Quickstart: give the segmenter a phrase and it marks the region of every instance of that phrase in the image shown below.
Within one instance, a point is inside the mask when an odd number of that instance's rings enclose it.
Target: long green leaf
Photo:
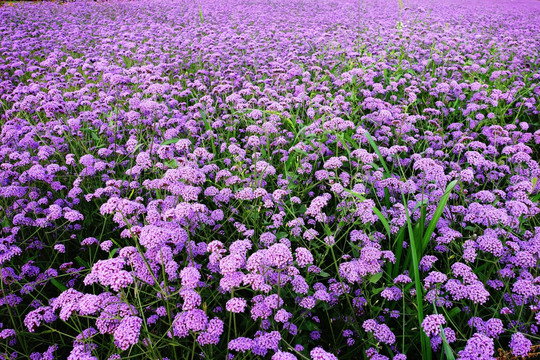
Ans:
[[[388,177],[390,176],[390,172],[385,161],[378,148],[378,147],[369,133],[367,130],[365,134],[368,141],[378,156],[384,168],[386,173],[386,177]]]
[[[424,232],[425,226],[425,222],[427,211],[427,202],[423,202],[421,206],[421,215],[419,221],[416,223],[415,228],[415,239],[423,239]],[[421,257],[423,256],[423,252],[418,255]],[[423,247],[421,245],[420,248],[424,251]],[[413,214],[414,212],[416,210],[413,210]]]
[[[171,139],[161,142],[160,145],[164,146],[167,145],[173,144],[178,142],[181,139],[179,138],[175,138]]]
[[[441,217],[449,197],[451,192],[457,184],[458,182],[456,179],[447,185],[446,190],[437,207],[433,217],[424,236],[422,244],[422,254],[423,254],[428,245],[430,239],[440,218]]]
[[[52,284],[58,289],[62,291],[64,291],[68,289],[66,286],[54,278],[52,278],[51,281]]]
[[[391,232],[389,224],[383,214],[375,207],[373,207],[373,211],[377,216],[385,228],[387,232],[389,238],[389,240],[391,236]]]
[[[199,4],[199,16],[200,22],[204,22],[204,18],[201,7]]]
[[[205,130],[207,131],[211,130],[211,127],[207,119],[206,114],[204,111],[200,111],[201,117],[203,121],[205,126]]]
[[[445,336],[444,330],[442,326],[443,325],[439,325],[440,328],[442,341],[445,355],[447,360],[455,360],[455,358],[452,350]],[[437,308],[434,303],[434,312],[438,315]]]
[[[390,227],[388,222],[380,210],[375,207],[372,208],[373,211],[377,216],[385,228],[387,232],[389,238],[389,240],[391,236],[391,232]],[[347,192],[361,200],[362,202],[366,200],[366,198],[354,191],[347,189],[343,189]]]
[[[397,235],[396,242],[394,249],[394,253],[396,258],[396,263],[394,264],[389,263],[390,265],[390,272],[393,278],[394,278],[398,275],[400,267],[401,258],[403,250],[403,246],[405,231],[405,227],[402,227],[398,233]],[[408,268],[408,264],[405,264],[404,268]]]
[[[208,120],[205,112],[204,111],[200,111],[201,117],[204,123],[206,131],[210,131],[212,128]],[[210,144],[212,148],[212,152],[213,154],[217,154],[214,142],[212,138],[209,138]],[[202,12],[201,15],[202,17]]]
[[[441,334],[443,345],[444,350],[445,354],[447,360],[455,360],[455,358],[452,350],[445,336],[444,331],[442,328],[442,324],[441,327]]]
[[[416,294],[417,316],[420,328],[424,318],[423,307],[423,291],[419,271],[419,260],[417,250],[416,241],[407,205],[404,195],[402,193],[402,202],[404,205],[411,250],[409,253],[412,255],[412,264]],[[431,348],[429,339],[425,333],[421,331],[420,336],[422,351],[422,358],[424,359],[431,360],[432,356]]]

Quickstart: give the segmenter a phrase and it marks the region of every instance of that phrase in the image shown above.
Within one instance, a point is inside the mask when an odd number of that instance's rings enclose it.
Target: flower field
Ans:
[[[540,45],[540,1],[391,0],[276,0],[119,1],[8,3],[0,5],[0,349],[1,359],[109,359],[268,359],[275,360],[396,359],[524,359],[540,349]]]

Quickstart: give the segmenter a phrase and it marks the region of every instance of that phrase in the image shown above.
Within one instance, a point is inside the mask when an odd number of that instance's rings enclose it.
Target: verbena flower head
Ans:
[[[427,335],[431,337],[431,336],[440,334],[441,329],[441,325],[442,325],[446,324],[446,320],[443,315],[439,314],[434,314],[436,315],[427,315],[424,319],[422,323],[422,326],[423,330],[426,334]]]
[[[326,351],[322,348],[321,347],[317,347],[310,351],[310,355],[312,360],[337,360],[336,356]]]
[[[459,359],[466,360],[477,359],[488,360],[492,360],[496,359],[493,356],[495,350],[494,347],[494,343],[492,339],[484,335],[478,334],[480,333],[476,333],[468,340],[464,350],[458,352]]]
[[[127,350],[131,346],[137,343],[139,339],[139,336],[142,323],[142,319],[136,316],[129,316],[122,319],[118,327],[114,333],[114,337],[116,346],[122,350]]]
[[[528,356],[531,350],[532,342],[526,338],[524,334],[518,332],[513,334],[510,341],[509,346],[514,356]]]

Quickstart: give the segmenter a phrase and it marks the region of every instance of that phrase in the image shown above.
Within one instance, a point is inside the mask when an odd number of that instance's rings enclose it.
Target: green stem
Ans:
[[[419,268],[419,262],[417,248],[414,233],[409,214],[407,203],[403,194],[402,195],[402,200],[404,205],[410,241],[414,278],[416,293],[417,312],[419,325],[420,336],[422,351],[422,358],[424,359],[431,360],[432,356],[431,348],[428,337],[422,332],[421,327],[424,318],[423,309],[423,301],[422,297],[423,291],[420,279]]]

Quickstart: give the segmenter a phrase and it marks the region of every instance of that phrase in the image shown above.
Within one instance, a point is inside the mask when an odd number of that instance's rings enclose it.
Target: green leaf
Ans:
[[[307,156],[308,155],[306,151],[296,148],[294,148],[289,154],[287,161],[285,163],[285,172],[289,172],[288,171],[295,162],[296,164],[297,159],[296,155],[295,155],[291,153],[295,152],[305,155],[303,156]]]
[[[400,265],[403,249],[403,245],[405,233],[405,227],[402,227],[398,232],[394,248],[393,250],[396,258],[396,260],[395,264],[393,264],[389,262],[390,270],[391,268],[390,272],[394,278],[398,275],[400,269]],[[408,268],[408,264],[404,263],[404,268]]]
[[[389,224],[383,214],[375,207],[373,207],[373,211],[377,216],[385,228],[385,229],[387,232],[389,239],[391,238],[391,231],[389,225]]]
[[[460,308],[456,307],[454,308],[447,313],[449,318],[452,318],[461,313],[463,311]]]
[[[382,292],[385,288],[386,287],[379,287],[381,288],[374,289],[372,292],[373,295],[376,295]],[[373,306],[373,310],[375,309]]]
[[[170,139],[165,141],[160,144],[161,145],[163,146],[173,144],[179,141],[181,139],[179,138],[172,138],[174,139]]]
[[[384,195],[385,193],[384,199],[384,203],[387,209],[390,209],[392,206],[390,200],[390,194],[389,189],[385,187],[384,190]]]
[[[413,214],[420,206],[423,206],[428,204],[428,200],[426,199],[422,199],[424,200],[418,201],[416,205],[412,211]]]
[[[168,167],[174,169],[178,168],[178,164],[176,160],[174,159],[173,159],[169,161],[165,161],[164,164]]]
[[[78,256],[76,256],[75,259],[78,264],[87,268],[89,268],[88,264],[80,257]]]
[[[200,22],[204,22],[204,19],[201,7],[199,4],[199,16]]]
[[[442,324],[441,327],[441,335],[443,342],[443,346],[445,351],[445,355],[447,360],[455,360],[455,358],[452,350],[448,342],[445,337],[444,332],[442,329]]]
[[[116,253],[119,249],[120,248],[114,248],[109,254],[109,259],[113,258]]]
[[[58,289],[62,291],[66,291],[68,288],[63,284],[54,278],[52,278],[51,281],[52,284]]]
[[[388,177],[390,176],[390,172],[385,161],[378,148],[378,147],[369,133],[369,132],[366,131],[365,135],[368,140],[368,141],[378,156],[385,170],[385,174],[387,178]]]
[[[344,134],[340,133],[336,133],[336,136],[339,140],[346,152],[347,152],[349,156],[349,158],[351,153],[348,145],[349,145],[345,139],[345,138]]]
[[[305,156],[309,155],[308,154],[307,152],[303,150],[298,148],[294,148],[293,151],[296,152],[297,152],[304,155]]]
[[[389,238],[389,240],[391,236],[391,232],[389,224],[384,216],[378,208],[374,207],[372,209],[373,211],[377,216],[385,228],[386,231]],[[344,189],[345,191],[358,198],[362,202],[366,200],[366,198],[354,191],[348,189]]]
[[[383,272],[381,272],[374,274],[369,277],[369,281],[374,284],[376,283],[382,278]]]
[[[358,198],[362,202],[366,200],[365,196],[364,198],[360,193],[347,189],[344,189],[345,191],[354,196]]]
[[[412,268],[414,283],[416,291],[416,309],[419,326],[422,324],[424,317],[424,313],[423,290],[419,272],[419,256],[416,242],[418,241],[415,237],[412,224],[404,194],[402,192],[402,203],[404,204],[407,226],[410,242],[410,252],[412,259]],[[420,336],[422,351],[422,357],[431,360],[432,356],[431,345],[430,347],[429,339],[426,334],[422,332]]]
[[[93,131],[90,132],[92,138],[95,142],[99,142],[100,139],[99,138],[95,132]]]
[[[206,131],[212,130],[211,129],[211,127],[207,119],[206,114],[204,111],[200,111],[200,113],[204,123]]]
[[[293,132],[295,135],[296,137],[297,131],[296,132],[295,122],[291,119],[289,118],[285,118],[283,119],[289,123],[291,127]]]
[[[285,232],[279,232],[277,233],[276,234],[276,239],[279,240],[287,237],[289,235]]]
[[[429,241],[442,214],[446,205],[451,192],[457,184],[458,182],[456,179],[447,185],[445,192],[438,205],[435,212],[433,217],[424,236],[422,243],[421,255],[423,254],[428,245]]]
[[[359,147],[349,134],[345,134],[345,136],[344,136],[348,143],[352,145],[355,149],[358,149]]]
[[[445,355],[447,360],[455,360],[455,358],[452,350],[445,336],[444,330],[442,326],[443,325],[439,325],[440,329],[440,336],[441,336]],[[437,308],[434,303],[434,310],[435,314],[438,314]]]

